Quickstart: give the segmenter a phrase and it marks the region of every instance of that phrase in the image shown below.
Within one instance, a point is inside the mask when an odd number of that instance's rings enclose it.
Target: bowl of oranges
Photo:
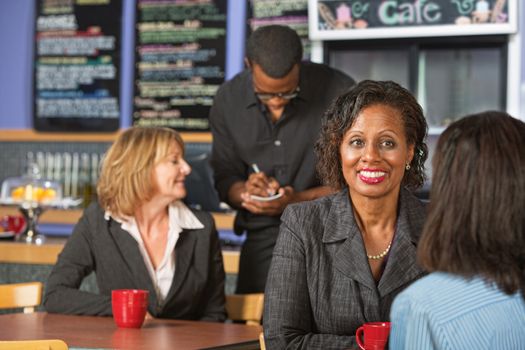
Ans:
[[[60,184],[58,182],[40,179],[30,179],[23,177],[16,177],[12,178],[8,178],[3,182],[0,197],[0,201],[5,204],[11,204],[32,203],[36,205],[52,205],[58,202],[62,199],[62,193]]]
[[[15,201],[33,201],[41,203],[49,202],[55,200],[57,197],[57,190],[50,187],[48,188],[36,186],[29,184],[24,186],[17,186],[11,190],[11,198]]]

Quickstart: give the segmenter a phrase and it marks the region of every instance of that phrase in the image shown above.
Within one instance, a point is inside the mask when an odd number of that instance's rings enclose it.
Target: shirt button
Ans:
[[[281,141],[279,140],[275,140],[274,143],[275,146],[281,146]]]

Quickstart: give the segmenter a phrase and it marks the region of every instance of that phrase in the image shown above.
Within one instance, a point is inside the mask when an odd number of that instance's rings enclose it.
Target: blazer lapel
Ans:
[[[409,283],[425,272],[417,263],[416,258],[417,243],[423,227],[425,216],[425,209],[422,203],[405,190],[401,189],[400,208],[396,232],[392,248],[390,252],[385,270],[379,283],[378,288],[381,297],[382,297]]]
[[[118,250],[120,251],[122,259],[126,266],[135,283],[135,288],[144,289],[145,285],[150,295],[150,305],[153,300],[156,304],[157,296],[154,287],[148,272],[137,242],[130,234],[121,228],[121,224],[113,220],[110,220],[109,225],[109,230],[116,244]]]
[[[346,189],[334,196],[333,202],[327,217],[326,230],[323,235],[323,244],[339,244],[340,248],[335,252],[334,265],[336,269],[349,278],[373,290],[377,289],[367,262],[364,245],[357,225],[354,218],[348,192]]]
[[[167,296],[164,300],[171,300],[172,296],[181,288],[185,280],[192,262],[194,251],[194,247],[196,243],[196,235],[189,234],[188,230],[183,230],[180,234],[179,238],[176,244],[175,251],[176,256],[175,257],[176,261],[175,266],[175,273],[173,281]]]

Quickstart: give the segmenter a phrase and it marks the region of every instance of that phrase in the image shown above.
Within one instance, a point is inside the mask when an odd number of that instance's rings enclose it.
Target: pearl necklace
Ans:
[[[374,260],[378,260],[382,258],[386,255],[387,255],[391,247],[392,242],[392,240],[384,251],[377,255],[369,255],[367,254],[368,259]]]

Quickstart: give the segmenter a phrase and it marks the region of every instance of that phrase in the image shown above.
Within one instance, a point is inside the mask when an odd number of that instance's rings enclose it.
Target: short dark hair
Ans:
[[[301,62],[303,51],[301,41],[297,33],[289,27],[278,25],[271,25],[258,28],[250,35],[246,48],[246,57],[250,62],[259,65],[266,75],[277,79],[286,76],[292,69],[297,64]]]
[[[410,92],[393,81],[380,81],[364,80],[334,100],[324,114],[320,137],[316,143],[315,149],[318,160],[317,165],[317,172],[323,183],[336,189],[347,187],[343,174],[339,149],[345,133],[351,127],[362,110],[373,105],[386,105],[400,112],[404,124],[405,136],[409,145],[414,145],[414,156],[410,164],[411,168],[406,171],[401,184],[409,189],[414,190],[422,186],[425,180],[424,164],[428,154],[428,148],[425,142],[428,127],[421,107]]]
[[[489,111],[465,117],[451,124],[440,136],[433,160],[433,172],[429,212],[418,248],[418,258],[422,266],[431,271],[443,271],[468,277],[480,276],[496,284],[504,293],[512,294],[521,289],[521,294],[525,296],[525,123],[503,112]]]

